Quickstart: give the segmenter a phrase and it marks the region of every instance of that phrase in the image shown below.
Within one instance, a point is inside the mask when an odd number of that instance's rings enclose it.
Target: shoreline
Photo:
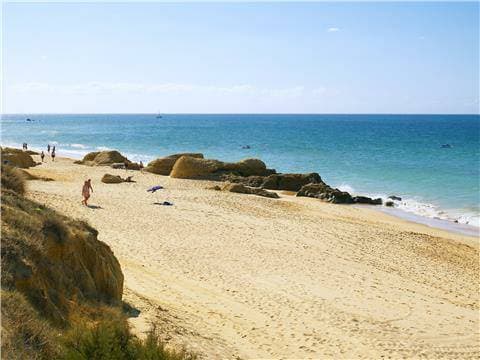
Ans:
[[[474,237],[478,239],[480,235],[480,227],[473,225],[460,223],[456,223],[452,220],[443,219],[421,215],[401,208],[391,207],[387,207],[383,205],[375,206],[354,205],[362,208],[364,207],[368,207],[385,214],[385,213],[397,218],[408,221],[413,223],[420,224],[433,228],[447,231],[458,234]],[[62,158],[74,161],[82,159],[85,154],[92,150],[78,150],[78,152],[67,150],[60,150],[67,156],[62,156]],[[32,147],[30,150],[41,152],[43,150],[37,147]],[[100,148],[94,151],[115,150],[108,148]],[[6,145],[1,145],[3,146],[19,148],[18,146]],[[368,195],[368,196],[377,197],[374,195]],[[129,154],[125,153],[128,158]]]

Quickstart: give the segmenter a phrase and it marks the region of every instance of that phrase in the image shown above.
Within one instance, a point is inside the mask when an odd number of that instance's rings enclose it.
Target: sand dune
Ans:
[[[68,158],[57,161],[34,168],[30,172],[57,179],[53,182],[29,181],[30,197],[74,217],[87,220],[99,230],[99,239],[110,245],[120,262],[125,275],[125,299],[142,312],[130,321],[138,333],[146,330],[150,321],[156,321],[164,330],[166,339],[174,345],[183,344],[207,358],[330,358],[367,359],[384,357],[403,358],[479,358],[479,240],[403,221],[369,209],[327,204],[317,200],[282,194],[279,200],[207,190],[208,182],[172,179],[162,176],[129,171],[136,183],[104,184],[99,181],[105,172],[125,176],[125,170],[75,165]],[[94,191],[90,202],[98,208],[87,208],[81,205],[81,185],[87,177],[92,178]],[[148,186],[162,184],[166,189],[153,195],[146,192]],[[155,205],[156,200],[173,202],[174,206]]]

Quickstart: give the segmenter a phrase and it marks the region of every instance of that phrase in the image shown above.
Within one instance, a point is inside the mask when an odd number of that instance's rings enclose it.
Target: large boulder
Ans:
[[[270,170],[266,168],[266,166],[264,162],[258,159],[245,159],[235,163],[224,163],[223,170],[228,172],[232,172],[244,177],[253,176],[266,176],[272,174],[275,170]]]
[[[126,161],[130,163],[130,161],[120,153],[115,150],[108,150],[110,151],[93,152],[86,154],[82,160],[77,162],[85,165],[94,166],[111,165],[115,163],[123,163]]]
[[[245,184],[243,185],[254,187],[260,187],[265,189],[276,190],[299,191],[302,186],[312,183],[321,183],[322,179],[318,173],[308,173],[306,174],[272,174],[268,176],[251,176],[245,177],[229,174],[223,176],[222,180],[231,182]]]
[[[237,193],[247,194],[251,194],[270,198],[279,198],[278,194],[273,192],[268,191],[260,188],[256,188],[248,187],[242,184],[236,183],[228,183],[223,186],[222,190]]]
[[[364,196],[354,196],[353,199],[354,203],[364,204],[377,205],[382,205],[383,202],[381,198],[372,199],[372,198]]]
[[[266,178],[261,186],[266,189],[277,190],[298,191],[305,185],[312,183],[322,183],[322,179],[318,173],[309,173],[305,174],[272,174]]]
[[[18,149],[10,148],[1,148],[1,153],[2,163],[20,168],[28,168],[36,165],[36,164],[32,157],[28,153]]]
[[[208,178],[208,176],[214,173],[223,167],[224,163],[217,160],[198,158],[187,156],[182,156],[176,161],[170,174],[170,176],[174,178],[195,179]]]
[[[296,196],[303,197],[301,196],[308,197],[317,198],[329,202],[339,204],[350,204],[354,203],[352,196],[348,192],[344,192],[337,189],[333,188],[322,182],[321,183],[304,185],[298,192]]]
[[[247,159],[234,163],[229,163],[211,159],[197,158],[189,156],[182,156],[175,162],[169,176],[176,178],[198,179],[221,180],[225,181],[226,177],[231,176],[238,176],[242,177],[255,176],[264,176],[269,175],[275,172],[275,170],[267,169],[265,163],[257,159]]]
[[[102,177],[101,182],[111,184],[121,183],[125,181],[120,177],[121,176],[109,174],[107,173]]]
[[[204,158],[203,154],[199,153],[181,153],[179,154],[175,154],[153,160],[148,165],[145,169],[147,171],[156,174],[169,176],[171,172],[175,163],[180,157],[185,156],[196,158]]]

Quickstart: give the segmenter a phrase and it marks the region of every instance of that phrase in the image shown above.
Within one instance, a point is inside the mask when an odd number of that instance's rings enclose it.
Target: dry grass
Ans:
[[[21,195],[25,194],[26,188],[25,178],[19,169],[6,165],[2,165],[1,170],[1,183],[2,189],[8,189],[13,191]]]

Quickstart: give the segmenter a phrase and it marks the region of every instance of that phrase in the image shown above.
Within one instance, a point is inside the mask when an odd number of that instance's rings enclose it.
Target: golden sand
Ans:
[[[126,176],[125,170],[75,165],[72,160],[60,158],[32,169],[31,173],[54,178],[53,182],[29,181],[30,197],[75,218],[88,220],[99,232],[99,239],[110,245],[121,264],[125,277],[124,299],[141,312],[130,321],[140,335],[152,321],[158,323],[168,341],[175,345],[182,344],[206,358],[329,358],[368,359],[384,357],[403,358],[479,358],[479,258],[478,239],[459,235],[404,221],[373,210],[325,203],[315,199],[299,198],[279,191],[280,199],[271,199],[248,195],[206,190],[211,182],[173,179],[163,176],[129,171],[136,183],[104,184],[99,181],[106,172]],[[86,178],[91,178],[94,190],[89,203],[97,208],[81,206],[81,187]],[[160,184],[166,188],[154,194],[147,193],[146,188]],[[156,201],[170,201],[174,206],[154,205]]]

